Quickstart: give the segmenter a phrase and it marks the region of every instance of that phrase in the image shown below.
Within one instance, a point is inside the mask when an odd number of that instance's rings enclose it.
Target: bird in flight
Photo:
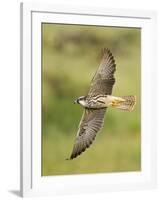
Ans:
[[[80,122],[73,149],[69,160],[75,158],[87,149],[93,142],[97,134],[100,130],[103,125],[104,118],[107,108],[112,107],[127,111],[132,111],[135,105],[136,101],[136,96],[122,96],[118,97],[116,96],[112,96],[112,90],[115,83],[114,73],[116,70],[116,66],[114,58],[112,54],[109,49],[105,48],[102,51],[102,59],[100,64],[91,82],[90,88],[88,93],[86,96],[82,96],[75,100],[75,103],[79,104],[84,107],[84,112],[82,118]]]

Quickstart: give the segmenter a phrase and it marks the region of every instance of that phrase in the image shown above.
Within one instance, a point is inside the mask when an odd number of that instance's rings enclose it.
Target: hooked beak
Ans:
[[[74,104],[77,104],[77,100],[78,99],[74,100]]]

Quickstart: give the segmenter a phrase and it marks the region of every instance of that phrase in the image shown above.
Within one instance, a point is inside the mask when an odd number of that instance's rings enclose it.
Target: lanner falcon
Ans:
[[[101,128],[102,127],[105,113],[108,107],[112,107],[117,108],[128,111],[132,111],[136,102],[136,96],[122,96],[120,97],[112,96],[112,89],[115,82],[114,74],[116,67],[115,61],[113,56],[109,49],[105,48],[102,51],[102,59],[98,69],[95,74],[91,82],[91,85],[88,93],[86,96],[82,96],[75,100],[75,103],[79,104],[84,107],[84,113],[80,122],[72,153],[69,159],[74,159],[88,148],[92,143],[96,136],[96,135]]]

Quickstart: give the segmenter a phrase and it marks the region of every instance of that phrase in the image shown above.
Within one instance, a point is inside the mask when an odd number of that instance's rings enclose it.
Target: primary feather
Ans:
[[[101,128],[103,124],[103,121],[106,110],[106,108],[97,109],[93,109],[85,108],[79,127],[75,141],[75,142],[70,159],[72,159],[76,157],[86,150],[93,142],[96,136],[96,135]],[[93,78],[91,82],[91,84],[89,92],[87,96],[87,99],[99,95],[97,94],[105,95],[110,94],[112,93],[112,89],[115,82],[114,73],[116,69],[116,67],[114,59],[111,52],[107,49],[106,48],[102,50],[102,59],[98,69]]]
[[[71,154],[70,159],[74,159],[88,148],[93,142],[97,134],[100,130],[103,124],[104,118],[105,113],[108,107],[114,107],[119,109],[128,111],[132,111],[136,103],[136,99],[134,95],[129,96],[125,96],[119,97],[111,95],[112,93],[113,86],[115,82],[114,74],[116,69],[115,61],[113,57],[111,52],[107,49],[103,49],[102,54],[102,59],[100,64],[91,82],[91,85],[87,96],[82,96],[78,98],[75,102],[81,104],[84,108],[84,113],[80,122],[74,146]]]

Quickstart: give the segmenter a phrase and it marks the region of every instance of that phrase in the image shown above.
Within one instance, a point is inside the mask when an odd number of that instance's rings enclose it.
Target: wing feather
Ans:
[[[83,115],[79,125],[79,127],[75,141],[75,142],[70,159],[76,158],[79,155],[87,149],[93,142],[96,136],[96,135],[101,128],[103,124],[103,121],[106,110],[106,108],[98,109],[96,110],[92,109],[88,109],[86,108]],[[87,96],[87,98],[91,98],[92,96],[101,95],[107,95],[112,93],[113,86],[115,82],[114,73],[116,69],[115,61],[113,57],[111,52],[106,48],[102,51],[103,54],[101,62],[98,69],[95,74],[91,82],[91,84],[89,92]]]
[[[89,97],[94,96],[98,94],[106,95],[110,95],[112,92],[113,86],[115,82],[114,73],[116,70],[116,66],[114,58],[112,54],[109,49],[105,48],[102,52],[103,54],[101,62],[98,69],[95,74],[91,82],[90,90],[89,91],[88,95]]]
[[[75,142],[72,153],[70,157],[70,159],[76,158],[79,155],[87,149],[93,142],[96,136],[96,135],[101,128],[103,124],[103,121],[106,110],[106,108],[102,108],[104,109],[93,110],[95,109],[85,109],[79,127],[75,141]]]

